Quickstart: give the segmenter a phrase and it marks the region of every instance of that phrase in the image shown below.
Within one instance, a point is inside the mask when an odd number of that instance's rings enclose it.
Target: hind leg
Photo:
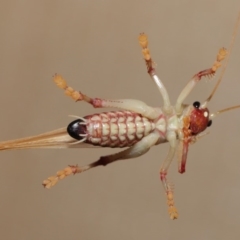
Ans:
[[[58,87],[65,90],[65,94],[69,96],[76,101],[84,101],[90,104],[95,108],[117,108],[119,109],[131,111],[140,114],[145,117],[151,119],[156,119],[162,113],[160,109],[158,108],[154,108],[149,106],[145,103],[139,100],[129,99],[110,99],[92,98],[84,94],[79,91],[76,91],[72,88],[68,86],[66,82],[61,76],[56,74],[54,77],[54,81]]]
[[[113,162],[120,160],[124,160],[138,157],[146,153],[151,147],[155,145],[159,138],[159,134],[154,132],[153,132],[131,147],[127,149],[114,154],[109,155],[100,157],[98,160],[87,165],[80,167],[76,164],[75,166],[71,165],[62,170],[57,172],[56,176],[49,177],[49,178],[43,181],[43,186],[48,189],[55,185],[58,181],[72,174],[82,173],[83,172],[99,166],[105,166]]]

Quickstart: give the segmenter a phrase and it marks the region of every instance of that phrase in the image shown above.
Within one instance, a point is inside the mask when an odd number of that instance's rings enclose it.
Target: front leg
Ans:
[[[177,100],[176,105],[176,110],[177,114],[181,114],[183,109],[183,102],[186,98],[191,92],[198,82],[200,81],[202,77],[206,77],[206,76],[210,78],[210,77],[214,76],[217,70],[221,65],[221,60],[222,62],[225,58],[227,54],[227,50],[225,48],[221,48],[218,53],[216,60],[211,68],[201,71],[194,75],[192,79],[189,81],[180,94]],[[219,84],[215,85],[218,86],[218,85]]]
[[[111,108],[109,107],[117,108],[134,112],[140,114],[145,117],[151,119],[156,119],[162,113],[160,109],[158,108],[154,108],[149,106],[143,102],[138,100],[128,99],[122,99],[110,100],[98,98],[92,98],[78,91],[76,91],[72,88],[68,86],[66,82],[61,76],[56,74],[54,77],[54,81],[58,87],[65,90],[65,94],[69,96],[76,101],[84,101],[90,104],[95,108]]]
[[[83,172],[99,166],[105,166],[111,163],[119,160],[123,160],[138,157],[146,153],[150,148],[156,144],[159,139],[159,134],[156,132],[152,132],[141,140],[131,147],[127,149],[114,154],[109,155],[100,157],[97,161],[93,162],[90,164],[80,167],[71,165],[62,170],[57,172],[56,176],[49,177],[49,178],[43,181],[43,186],[48,189],[55,185],[58,181],[72,174],[82,173]]]

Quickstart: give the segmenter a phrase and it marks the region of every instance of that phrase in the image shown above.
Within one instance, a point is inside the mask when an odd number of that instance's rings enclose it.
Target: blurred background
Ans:
[[[161,96],[147,74],[138,41],[138,33],[143,32],[148,34],[151,53],[154,60],[157,64],[157,71],[169,92],[173,103],[189,79],[196,73],[211,66],[220,47],[228,47],[240,7],[239,0],[226,1],[222,0],[184,0],[180,1],[148,0],[131,0],[127,1],[105,0],[12,1],[2,0],[0,11],[0,105],[1,110],[0,127],[0,141],[33,135],[66,126],[72,119],[69,114],[83,116],[99,111],[84,103],[75,103],[53,84],[52,77],[55,72],[64,76],[69,85],[93,97],[140,99],[152,106],[162,106]],[[222,115],[212,122],[211,133],[190,147],[186,174],[178,175],[176,158],[170,168],[169,179],[175,183],[175,201],[180,215],[178,220],[172,222],[168,216],[165,196],[159,178],[159,168],[168,151],[168,144],[153,147],[146,155],[136,159],[119,162],[68,178],[48,191],[41,186],[43,180],[69,164],[83,165],[96,160],[99,156],[109,154],[118,150],[106,149],[91,150],[87,149],[63,150],[29,150],[1,152],[0,171],[0,232],[3,239],[33,240],[117,239],[163,239],[167,240],[178,239],[239,239],[240,235],[239,223],[240,219],[240,183],[239,179],[240,163],[239,133],[240,111],[236,110]],[[239,32],[224,79],[209,107],[212,112],[240,103],[240,73],[239,69],[240,49],[240,34]],[[210,81],[202,80],[187,99],[188,103],[206,100],[217,79]]]

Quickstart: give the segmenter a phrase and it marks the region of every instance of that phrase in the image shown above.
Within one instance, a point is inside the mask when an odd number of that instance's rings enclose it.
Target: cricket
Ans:
[[[85,166],[70,165],[43,181],[43,186],[48,189],[54,186],[58,181],[63,179],[68,176],[78,174],[99,166],[105,166],[116,161],[129,159],[138,157],[148,152],[151,147],[164,143],[169,143],[169,150],[160,168],[159,175],[166,197],[170,219],[177,219],[179,215],[174,202],[174,190],[173,183],[168,180],[168,170],[176,154],[178,161],[178,172],[182,174],[186,171],[186,164],[189,146],[207,134],[205,130],[212,125],[213,119],[222,113],[235,109],[240,108],[240,105],[230,107],[211,113],[207,107],[223,78],[234,43],[240,23],[240,11],[239,13],[230,43],[229,48],[221,48],[218,52],[214,62],[211,67],[201,71],[193,76],[180,93],[175,104],[171,104],[169,94],[160,78],[156,73],[155,64],[150,53],[147,34],[141,33],[138,39],[148,74],[158,89],[161,95],[163,103],[161,107],[152,107],[139,100],[129,99],[117,99],[109,100],[101,98],[92,98],[85,94],[70,87],[62,76],[58,74],[53,75],[53,80],[57,86],[76,102],[83,101],[91,105],[95,108],[116,108],[116,111],[112,111],[96,113],[82,117],[72,115],[75,119],[66,127],[34,136],[13,140],[0,142],[0,150],[7,150],[37,148],[83,148],[93,147],[126,148],[118,152],[110,155],[102,156],[97,160]],[[209,96],[201,103],[197,101],[189,105],[184,102],[200,80],[206,77],[210,79],[214,76],[219,68],[221,71],[214,88]]]

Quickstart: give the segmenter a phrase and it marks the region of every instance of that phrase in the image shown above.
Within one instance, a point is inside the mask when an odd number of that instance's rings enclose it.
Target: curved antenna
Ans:
[[[231,41],[229,47],[228,55],[227,55],[225,63],[223,66],[221,73],[217,82],[213,90],[209,96],[204,103],[203,106],[206,106],[207,104],[212,98],[221,82],[223,77],[225,73],[225,71],[229,61],[229,57],[232,51],[232,49],[234,45],[237,33],[238,28],[240,23],[240,13],[239,11],[238,17],[236,23],[234,27],[234,29]]]
[[[240,108],[240,105],[236,105],[236,106],[229,107],[218,111],[215,113],[210,114],[209,119],[211,119],[211,120],[217,116],[217,115],[222,113],[225,112],[236,109]]]

